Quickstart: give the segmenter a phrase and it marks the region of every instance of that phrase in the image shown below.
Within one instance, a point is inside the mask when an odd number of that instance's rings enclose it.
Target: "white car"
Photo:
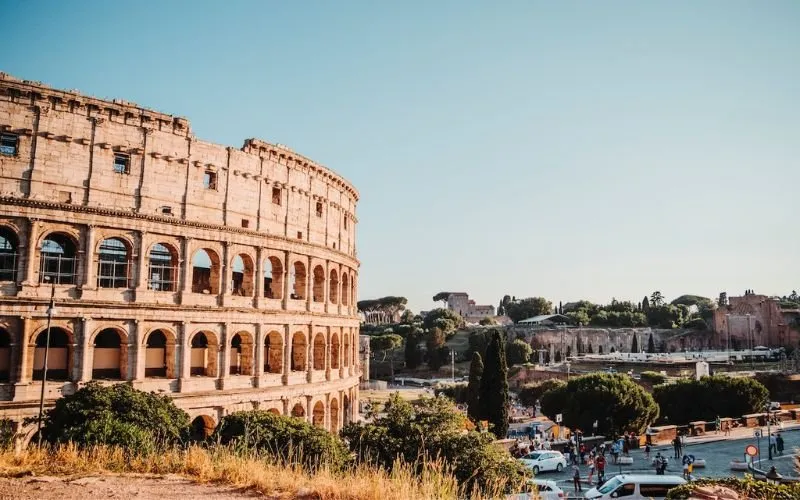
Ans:
[[[523,492],[505,496],[505,500],[532,500],[536,499],[543,500],[562,500],[567,498],[566,493],[559,487],[555,481],[532,479],[528,481]]]
[[[611,500],[619,498],[626,500],[646,500],[665,499],[670,489],[686,484],[686,480],[679,476],[637,474],[623,475],[613,477],[597,488],[593,488],[585,493],[584,498],[588,500]]]
[[[545,471],[555,471],[560,472],[566,468],[567,464],[566,459],[562,453],[558,451],[552,451],[543,450],[531,452],[519,459],[524,465],[532,469],[534,474]]]

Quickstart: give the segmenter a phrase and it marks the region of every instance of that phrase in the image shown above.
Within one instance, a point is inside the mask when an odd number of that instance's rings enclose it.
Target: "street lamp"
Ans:
[[[771,433],[771,418],[770,403],[767,403],[766,408],[767,413],[768,447],[768,458],[771,462],[773,460],[772,449],[773,437]]]
[[[38,444],[41,448],[42,436],[41,431],[43,414],[46,382],[49,351],[51,324],[52,317],[56,312],[54,303],[55,287],[55,283],[54,280],[51,284],[51,293],[49,305],[47,311],[47,318],[46,337],[44,358],[43,363],[41,391],[37,426]],[[50,281],[50,276],[45,276],[43,281],[47,282]]]

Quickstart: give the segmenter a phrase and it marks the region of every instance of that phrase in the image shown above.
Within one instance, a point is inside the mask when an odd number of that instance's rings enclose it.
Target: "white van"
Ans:
[[[626,474],[616,476],[610,479],[598,488],[591,489],[585,495],[585,499],[600,500],[618,499],[633,500],[661,499],[665,498],[669,490],[677,486],[685,484],[686,480],[679,476],[638,474]]]

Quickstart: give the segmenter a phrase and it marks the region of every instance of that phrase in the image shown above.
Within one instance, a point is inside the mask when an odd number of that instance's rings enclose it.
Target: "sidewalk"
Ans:
[[[724,432],[718,433],[714,431],[709,432],[699,436],[685,437],[683,441],[684,446],[688,446],[715,442],[720,441],[726,441],[750,438],[754,438],[754,431],[761,430],[763,436],[767,436],[767,425],[760,427],[741,427],[731,430],[727,436]],[[775,426],[769,426],[772,433],[800,429],[800,422],[784,422],[781,427]],[[672,446],[671,441],[661,441],[654,443],[654,447]]]

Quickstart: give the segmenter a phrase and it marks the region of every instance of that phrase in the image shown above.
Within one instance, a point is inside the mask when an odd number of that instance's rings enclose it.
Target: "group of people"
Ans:
[[[605,482],[605,470],[607,462],[605,456],[605,444],[593,447],[588,453],[581,455],[581,462],[589,466],[589,470],[587,478],[587,483],[592,484],[595,472],[597,473],[597,482],[598,486]],[[582,491],[580,470],[577,462],[573,461],[572,466],[574,488],[577,493]]]
[[[784,440],[780,433],[774,433],[769,436],[769,446],[772,453],[775,454],[782,455],[784,450]]]

